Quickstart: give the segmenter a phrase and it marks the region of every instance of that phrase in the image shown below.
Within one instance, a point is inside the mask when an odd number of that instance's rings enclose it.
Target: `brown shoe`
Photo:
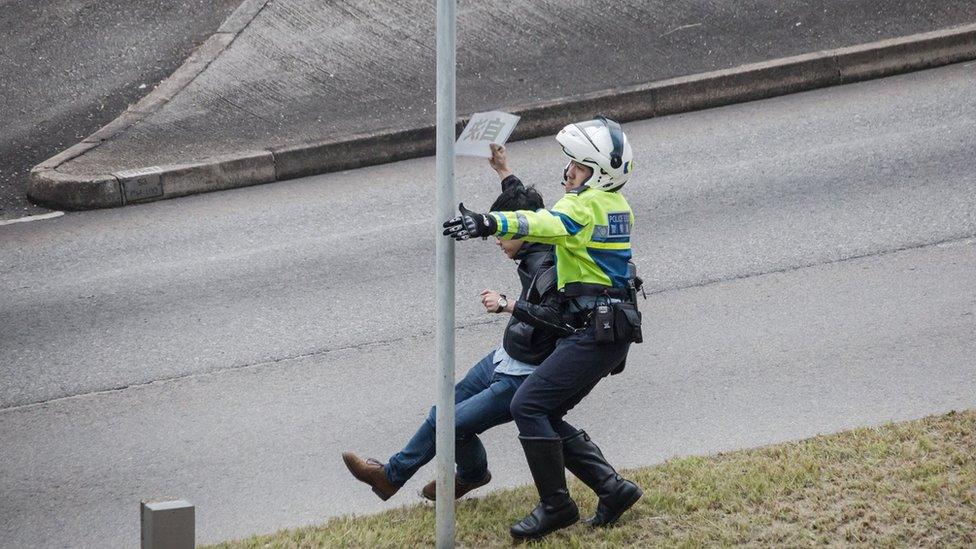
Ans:
[[[384,465],[375,459],[369,458],[364,460],[351,452],[344,452],[342,456],[344,463],[355,478],[371,486],[373,492],[383,500],[387,500],[399,490],[399,487],[392,484],[389,480],[386,474]]]
[[[490,470],[482,480],[468,484],[461,483],[455,476],[455,498],[459,499],[469,492],[473,490],[489,483],[491,479]],[[421,495],[426,499],[432,501],[436,501],[436,480],[431,480],[421,491]]]

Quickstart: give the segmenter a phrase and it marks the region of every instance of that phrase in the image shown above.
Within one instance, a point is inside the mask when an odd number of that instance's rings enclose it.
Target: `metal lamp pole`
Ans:
[[[455,454],[455,405],[454,401],[455,365],[455,245],[452,239],[438,235],[435,244],[437,300],[436,305],[438,322],[436,336],[438,372],[437,385],[438,401],[436,411],[436,544],[437,548],[455,547],[455,502],[454,498]],[[454,156],[455,132],[456,0],[437,0],[436,39],[437,58],[436,103],[436,123],[437,221],[452,218],[455,205]]]

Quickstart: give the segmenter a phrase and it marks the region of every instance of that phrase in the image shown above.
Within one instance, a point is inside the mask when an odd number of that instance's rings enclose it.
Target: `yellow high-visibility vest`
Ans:
[[[608,192],[583,186],[566,193],[550,210],[497,212],[490,212],[497,222],[496,236],[505,239],[523,239],[527,241],[553,244],[555,248],[558,290],[563,290],[567,284],[579,283],[628,289],[628,262],[632,256],[630,238],[635,216],[625,198],[618,192]]]

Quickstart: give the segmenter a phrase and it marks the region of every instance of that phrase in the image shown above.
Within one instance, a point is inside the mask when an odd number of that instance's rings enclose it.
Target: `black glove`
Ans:
[[[443,234],[451,237],[458,241],[466,240],[472,237],[480,237],[484,238],[494,234],[497,229],[497,223],[492,215],[473,212],[465,208],[462,202],[458,207],[460,212],[459,216],[451,219],[443,223],[444,230]]]

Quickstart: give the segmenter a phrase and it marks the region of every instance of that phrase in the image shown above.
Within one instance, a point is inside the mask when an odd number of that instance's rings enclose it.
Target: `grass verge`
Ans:
[[[645,489],[645,495],[616,528],[594,530],[579,524],[554,534],[535,545],[539,547],[615,547],[749,545],[769,546],[854,545],[877,546],[976,546],[976,411],[966,411],[874,428],[866,428],[789,443],[710,456],[675,459],[659,465],[624,472]],[[433,546],[435,529],[433,506],[420,504],[373,515],[334,518],[319,526],[296,529],[219,544],[215,548],[402,547]],[[457,545],[464,547],[511,546],[508,528],[534,506],[537,498],[533,488],[526,486],[460,502],[457,509]],[[596,507],[593,493],[573,477],[569,486],[584,515]]]

